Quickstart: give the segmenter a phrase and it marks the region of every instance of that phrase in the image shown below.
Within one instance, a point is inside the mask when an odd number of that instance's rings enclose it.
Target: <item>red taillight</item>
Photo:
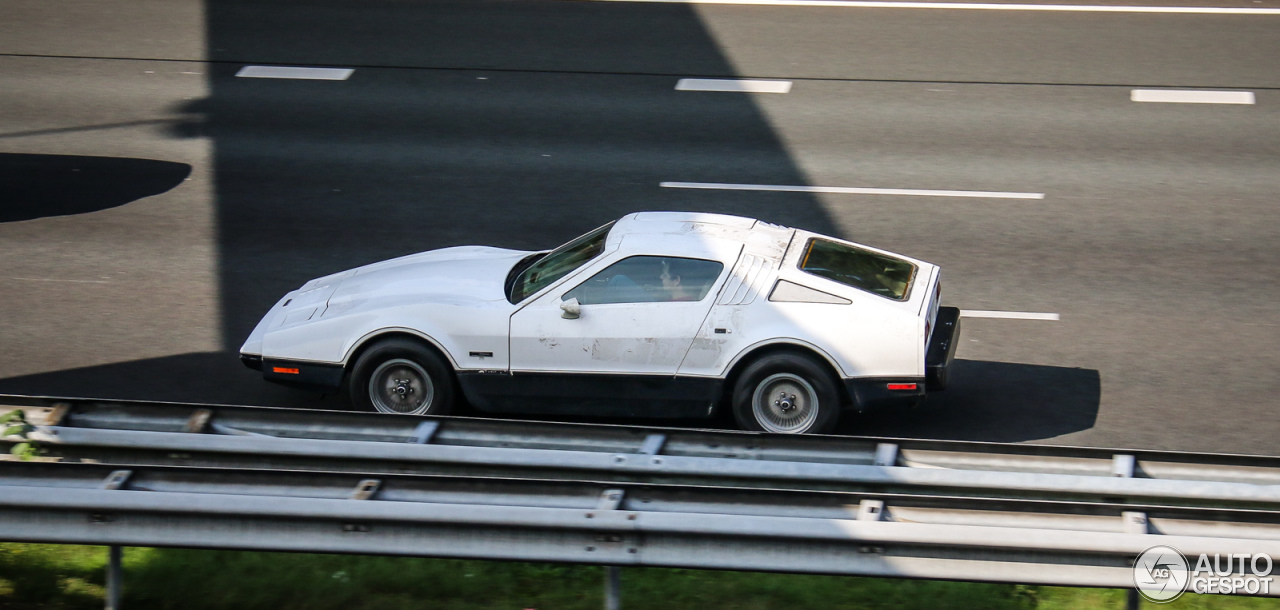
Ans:
[[[273,367],[272,370],[273,373],[292,374],[299,374],[299,368]]]
[[[919,387],[917,383],[889,383],[886,387],[890,390],[915,390]]]

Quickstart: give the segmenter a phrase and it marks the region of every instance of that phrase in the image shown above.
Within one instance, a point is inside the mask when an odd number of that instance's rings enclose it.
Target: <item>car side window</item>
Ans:
[[[723,270],[723,264],[717,261],[676,257],[644,256],[632,256],[611,265],[563,295],[562,300],[576,299],[583,305],[624,303],[698,301],[705,297]]]

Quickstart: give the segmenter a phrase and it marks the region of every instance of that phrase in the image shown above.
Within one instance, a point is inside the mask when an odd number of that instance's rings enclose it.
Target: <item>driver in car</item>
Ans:
[[[688,286],[682,283],[682,262],[678,259],[662,259],[662,271],[659,277],[662,287],[667,292],[667,301],[698,301],[699,294],[691,291]]]

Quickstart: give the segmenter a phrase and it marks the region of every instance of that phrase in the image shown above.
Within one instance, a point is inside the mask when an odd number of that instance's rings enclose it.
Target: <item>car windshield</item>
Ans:
[[[917,267],[906,261],[859,248],[826,240],[812,239],[801,258],[799,267],[806,272],[894,300],[905,300]]]
[[[508,300],[513,304],[519,302],[566,275],[600,254],[603,250],[608,233],[614,222],[610,222],[561,246],[522,270],[509,285]]]

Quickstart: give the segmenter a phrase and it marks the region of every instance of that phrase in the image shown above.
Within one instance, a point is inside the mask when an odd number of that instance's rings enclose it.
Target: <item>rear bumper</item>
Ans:
[[[960,309],[952,307],[939,307],[933,331],[929,341],[926,353],[926,388],[930,391],[944,390],[947,385],[949,372],[960,336]]]
[[[927,388],[924,380],[918,377],[904,378],[856,378],[844,379],[843,383],[851,400],[853,409],[863,412],[885,408],[906,408],[916,406],[924,397]]]
[[[859,412],[888,407],[893,408],[911,407],[921,403],[927,391],[939,391],[945,389],[960,333],[960,310],[953,307],[940,307],[926,352],[926,374],[924,378],[914,377],[854,378],[844,379],[843,383],[854,408]]]

